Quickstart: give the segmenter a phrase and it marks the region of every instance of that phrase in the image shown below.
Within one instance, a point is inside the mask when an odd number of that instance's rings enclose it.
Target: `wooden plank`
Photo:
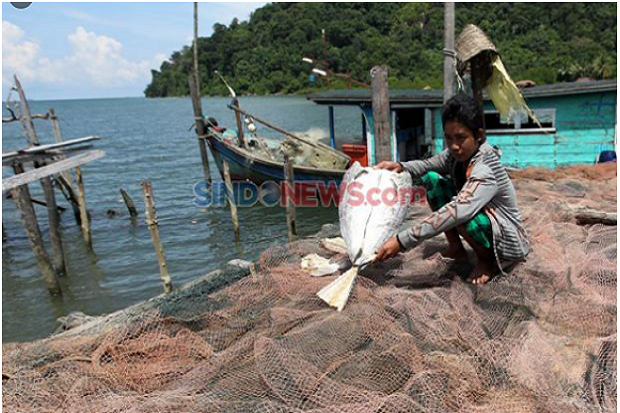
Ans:
[[[56,274],[44,246],[42,236],[38,225],[35,211],[31,201],[30,193],[27,185],[16,186],[12,190],[12,196],[15,201],[17,209],[19,212],[28,238],[36,258],[37,264],[49,291],[53,295],[62,295],[62,291],[58,282]],[[17,163],[14,167],[15,173],[19,175],[23,174],[23,166]]]
[[[30,154],[34,154],[51,150],[56,149],[63,148],[71,146],[83,144],[89,142],[101,139],[97,136],[89,136],[85,137],[72,140],[50,144],[33,146],[23,150],[7,152],[2,154],[3,161],[8,158],[14,157],[19,155]]]
[[[59,161],[52,164],[48,165],[13,176],[2,180],[2,189],[3,191],[12,189],[16,187],[60,172],[83,164],[100,158],[104,156],[105,152],[101,150],[94,150]]]
[[[390,125],[390,107],[388,87],[387,68],[384,66],[376,66],[371,69],[372,85],[372,101],[374,124],[374,134],[376,143],[375,154],[376,163],[391,160],[391,149],[390,138],[391,134]]]
[[[156,214],[155,205],[152,190],[152,186],[150,180],[145,180],[140,184],[142,185],[144,194],[146,222],[154,245],[160,270],[160,276],[166,293],[170,293],[173,289],[165,258],[165,255],[161,240],[159,233],[158,222]]]
[[[599,224],[610,225],[617,226],[617,213],[609,213],[601,211],[586,209],[580,209],[575,211],[575,218],[579,224],[584,225],[590,225]]]

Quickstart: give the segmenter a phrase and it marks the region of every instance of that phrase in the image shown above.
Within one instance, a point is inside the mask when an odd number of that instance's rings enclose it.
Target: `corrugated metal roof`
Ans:
[[[578,94],[617,90],[617,79],[609,80],[585,81],[566,83],[560,83],[530,87],[522,90],[522,92],[525,98],[545,97],[564,95]],[[355,105],[365,103],[370,104],[372,101],[372,94],[370,89],[357,89],[353,90],[332,90],[309,95],[307,98],[318,104],[341,105]],[[426,105],[430,107],[437,106],[441,106],[442,102],[443,91],[436,89],[394,89],[389,91],[389,97],[391,105],[398,104],[415,104]]]

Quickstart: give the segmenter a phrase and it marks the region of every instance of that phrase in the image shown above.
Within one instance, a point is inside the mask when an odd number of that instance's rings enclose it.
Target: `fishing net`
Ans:
[[[447,241],[439,236],[402,255],[362,272],[342,313],[327,307],[315,294],[337,276],[314,278],[300,270],[301,258],[312,253],[329,258],[335,254],[321,247],[320,237],[336,235],[328,232],[264,251],[257,264],[257,272],[225,271],[195,282],[192,286],[84,324],[44,340],[3,345],[3,407],[10,412],[506,412],[615,412],[617,404],[616,289],[616,226],[579,226],[569,211],[580,206],[612,212],[616,210],[616,164],[588,169],[587,177],[579,170],[520,172],[514,178],[525,223],[533,245],[527,261],[480,287],[462,281],[472,265],[454,263],[439,256]],[[414,221],[428,212],[424,205],[412,209]]]

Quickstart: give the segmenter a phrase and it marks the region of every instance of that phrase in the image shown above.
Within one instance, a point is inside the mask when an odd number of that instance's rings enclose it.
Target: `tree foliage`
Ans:
[[[300,59],[307,56],[327,61],[331,70],[370,83],[369,71],[374,65],[383,64],[389,66],[390,82],[401,87],[442,87],[443,3],[270,3],[255,11],[248,22],[235,19],[230,25],[214,24],[212,36],[198,39],[201,92],[206,95],[227,94],[225,87],[213,71],[217,70],[224,75],[239,94],[267,94],[296,93],[335,87],[346,87],[346,81],[320,78],[316,82],[310,82],[311,66]],[[530,79],[540,84],[574,80],[579,77],[616,78],[617,18],[615,3],[456,3],[456,34],[468,23],[474,23],[486,32],[498,48],[509,71],[515,80]],[[189,94],[188,77],[192,67],[192,45],[175,52],[156,70],[152,70],[152,80],[145,90],[146,97],[184,96]],[[322,41],[322,29],[326,34],[326,41]]]

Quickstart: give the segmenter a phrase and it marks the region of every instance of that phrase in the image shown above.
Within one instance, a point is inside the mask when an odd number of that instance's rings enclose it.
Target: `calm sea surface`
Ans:
[[[62,215],[62,235],[69,275],[60,280],[64,295],[60,298],[51,298],[39,272],[13,201],[2,199],[3,226],[8,238],[2,245],[2,342],[31,340],[44,337],[53,332],[57,325],[56,319],[73,311],[80,311],[90,315],[109,313],[161,293],[162,289],[155,252],[144,220],[141,181],[148,178],[152,181],[162,239],[173,284],[179,285],[221,267],[232,258],[255,260],[264,249],[287,241],[285,209],[259,206],[239,209],[242,242],[235,243],[228,208],[198,209],[193,203],[193,186],[202,176],[199,151],[194,132],[189,130],[194,121],[190,98],[149,99],[128,98],[120,99],[54,101],[31,101],[32,113],[44,113],[52,106],[59,117],[63,138],[67,140],[93,135],[102,137],[94,146],[105,151],[106,156],[83,167],[88,207],[92,216],[92,234],[95,257],[87,254],[70,207],[58,191],[57,202],[68,209]],[[250,97],[241,99],[241,107],[291,131],[307,131],[327,135],[327,108],[318,106],[302,97]],[[355,108],[336,108],[336,135],[341,143],[361,140],[361,112]],[[317,232],[323,224],[337,221],[337,209],[333,207],[313,209],[298,208],[297,225],[301,236]],[[219,120],[221,125],[231,127],[235,124],[232,112],[225,108],[229,98],[203,98],[203,111]],[[18,123],[2,125],[2,152],[25,147],[26,142]],[[132,197],[140,213],[137,223],[132,226],[118,189],[123,187]],[[53,143],[53,136],[48,121],[35,120],[41,143]],[[50,251],[45,207],[35,205],[43,235]],[[29,185],[34,198],[44,199],[40,184],[34,183]],[[277,135],[257,125],[262,135],[277,139]],[[219,181],[219,174],[211,157],[212,176]],[[106,212],[111,208],[120,213],[114,218],[108,218]],[[13,173],[3,167],[3,178]]]

